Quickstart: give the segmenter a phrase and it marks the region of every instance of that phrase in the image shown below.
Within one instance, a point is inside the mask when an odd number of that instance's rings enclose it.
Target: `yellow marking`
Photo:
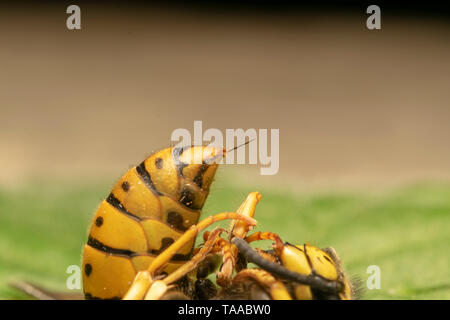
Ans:
[[[127,291],[133,281],[136,274],[132,263],[128,258],[111,255],[85,245],[83,255],[83,284],[84,292],[90,294],[94,297],[105,299],[112,298],[121,298]],[[84,271],[86,264],[90,264],[92,268],[91,272],[88,277]]]
[[[292,300],[292,297],[291,297],[283,283],[272,276],[271,274],[264,270],[260,269],[245,269],[240,271],[233,280],[234,283],[242,280],[248,278],[255,280],[258,284],[268,289],[271,295],[274,300]]]
[[[193,225],[197,223],[201,214],[200,210],[192,210],[182,205],[172,198],[167,196],[161,196],[160,198],[162,210],[163,218],[162,216],[162,221],[167,222],[167,217],[169,212],[175,212],[181,215],[183,219],[183,225],[185,229],[186,229]]]
[[[162,215],[161,204],[158,196],[153,193],[145,184],[138,175],[136,168],[132,168],[121,178],[113,189],[112,192],[116,198],[120,201],[126,210],[136,216],[142,219],[147,218],[162,219]],[[127,191],[123,190],[122,186],[123,182],[127,182],[129,186],[129,190]]]
[[[147,252],[148,248],[144,231],[142,227],[138,222],[124,214],[104,200],[100,205],[98,209],[91,227],[90,235],[94,238],[107,246],[117,249],[129,250],[135,252]],[[95,222],[98,217],[102,217],[103,223],[98,227]]]
[[[175,241],[181,237],[183,233],[182,232],[178,232],[171,228],[167,225],[159,221],[155,220],[148,219],[141,222],[143,228],[147,239],[148,245],[149,250],[159,250],[161,247],[163,238],[170,238]],[[195,238],[186,242],[177,252],[185,255],[190,253],[194,245]]]
[[[218,165],[210,165],[203,175],[203,179],[201,189],[207,191],[209,191],[211,185],[214,179],[215,174],[218,168]]]
[[[202,146],[195,146],[197,147],[192,147],[182,153],[179,160],[189,165],[183,168],[183,176],[190,181],[194,181],[197,176],[204,166],[203,161],[207,159],[211,159],[223,152],[221,149],[217,148]],[[211,184],[216,171],[219,165],[215,162],[210,164],[205,164],[209,167],[202,173],[202,185],[198,186],[205,191],[208,191]],[[220,161],[221,157],[216,160]]]
[[[297,300],[312,300],[313,298],[312,294],[311,289],[309,286],[300,284],[295,287],[295,296]]]
[[[304,253],[296,248],[290,245],[286,245],[280,254],[280,258],[283,265],[288,269],[299,273],[305,275],[309,275],[312,271],[310,267],[307,259]]]
[[[177,169],[172,157],[172,148],[170,147],[157,152],[145,160],[145,167],[147,171],[150,175],[153,183],[156,189],[160,192],[178,199],[180,195],[180,180],[178,176]],[[163,159],[163,167],[160,169],[156,167],[155,162],[157,158]]]
[[[314,246],[306,244],[306,253],[308,256],[312,265],[312,266],[316,273],[326,279],[333,280],[338,280],[338,273],[335,265],[333,261],[329,255],[322,250]],[[301,248],[304,246],[299,246],[297,247]]]

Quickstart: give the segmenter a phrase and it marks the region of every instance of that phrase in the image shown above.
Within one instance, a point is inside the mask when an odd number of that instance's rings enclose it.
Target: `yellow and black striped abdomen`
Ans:
[[[146,269],[154,258],[176,240],[191,226],[198,222],[203,205],[208,195],[210,186],[217,167],[217,163],[208,163],[205,159],[217,157],[216,149],[201,147],[189,147],[187,148],[167,148],[152,155],[139,165],[131,169],[119,180],[106,200],[101,203],[95,215],[83,253],[83,282],[84,292],[87,299],[99,298],[104,299],[121,298],[127,291],[138,271]],[[166,266],[164,271],[170,273],[190,259],[195,239],[183,246]],[[195,148],[201,148],[203,158],[193,163]]]

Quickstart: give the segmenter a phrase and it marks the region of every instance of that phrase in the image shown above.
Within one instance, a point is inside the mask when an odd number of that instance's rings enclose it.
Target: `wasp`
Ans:
[[[85,299],[228,299],[239,296],[239,291],[254,294],[247,295],[246,299],[260,299],[264,297],[272,299],[351,299],[353,295],[351,283],[342,271],[339,258],[332,249],[323,250],[309,245],[297,246],[285,243],[275,233],[265,232],[247,233],[257,224],[254,218],[256,207],[262,196],[257,192],[251,192],[236,211],[228,211],[216,214],[200,221],[201,211],[209,193],[219,163],[229,151],[222,148],[203,146],[168,147],[153,154],[124,174],[115,185],[109,195],[98,207],[89,230],[88,240],[83,249],[82,263],[83,277],[83,291]],[[217,228],[203,234],[204,245],[195,248],[195,241],[198,234],[214,222],[231,219],[230,229]],[[254,250],[248,244],[258,240],[272,240],[274,244],[272,251]],[[214,284],[207,279],[207,275],[216,272],[216,283],[223,288],[219,293]],[[247,269],[247,261],[257,264],[258,269]],[[247,290],[249,286],[253,286],[253,290]],[[226,239],[221,234],[228,234]]]
[[[116,184],[107,198],[99,205],[90,229],[87,243],[84,247],[82,267],[83,271],[83,290],[86,299],[107,299],[136,298],[148,288],[157,275],[170,274],[189,263],[192,257],[196,235],[214,222],[229,219],[243,220],[247,225],[255,225],[254,219],[232,212],[225,212],[209,217],[198,223],[202,208],[208,195],[219,161],[225,156],[227,151],[221,148],[202,146],[170,147],[155,153],[136,166],[130,169]]]

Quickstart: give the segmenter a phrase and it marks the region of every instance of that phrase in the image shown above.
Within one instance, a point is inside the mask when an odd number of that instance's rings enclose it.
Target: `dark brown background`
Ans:
[[[33,175],[54,178],[119,175],[129,166],[138,162],[151,152],[170,144],[170,133],[177,128],[192,129],[194,120],[203,120],[204,128],[280,128],[280,170],[277,177],[262,177],[265,182],[296,180],[308,184],[380,184],[450,177],[450,41],[450,24],[439,15],[395,12],[382,8],[382,31],[369,31],[365,25],[366,15],[364,8],[348,10],[321,8],[288,11],[216,9],[204,7],[110,6],[106,4],[82,5],[82,31],[70,31],[65,28],[66,5],[52,5],[4,7],[0,9],[0,147],[0,180],[1,184],[24,181]],[[258,177],[258,168],[252,167],[245,171],[252,179]]]

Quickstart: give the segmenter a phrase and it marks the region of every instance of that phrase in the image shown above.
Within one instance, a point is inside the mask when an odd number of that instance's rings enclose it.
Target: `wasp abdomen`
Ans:
[[[123,297],[137,272],[146,269],[153,259],[175,241],[191,226],[198,222],[203,205],[209,193],[209,188],[218,165],[216,163],[206,164],[203,158],[198,161],[193,161],[198,153],[203,157],[216,157],[216,149],[201,147],[190,147],[186,148],[169,148],[159,151],[128,171],[116,184],[107,198],[99,206],[90,229],[89,238],[83,253],[83,269],[90,271],[83,274],[84,293],[87,298],[100,298]],[[172,258],[163,271],[168,273],[172,272],[190,258],[195,240],[191,240],[184,245]]]

